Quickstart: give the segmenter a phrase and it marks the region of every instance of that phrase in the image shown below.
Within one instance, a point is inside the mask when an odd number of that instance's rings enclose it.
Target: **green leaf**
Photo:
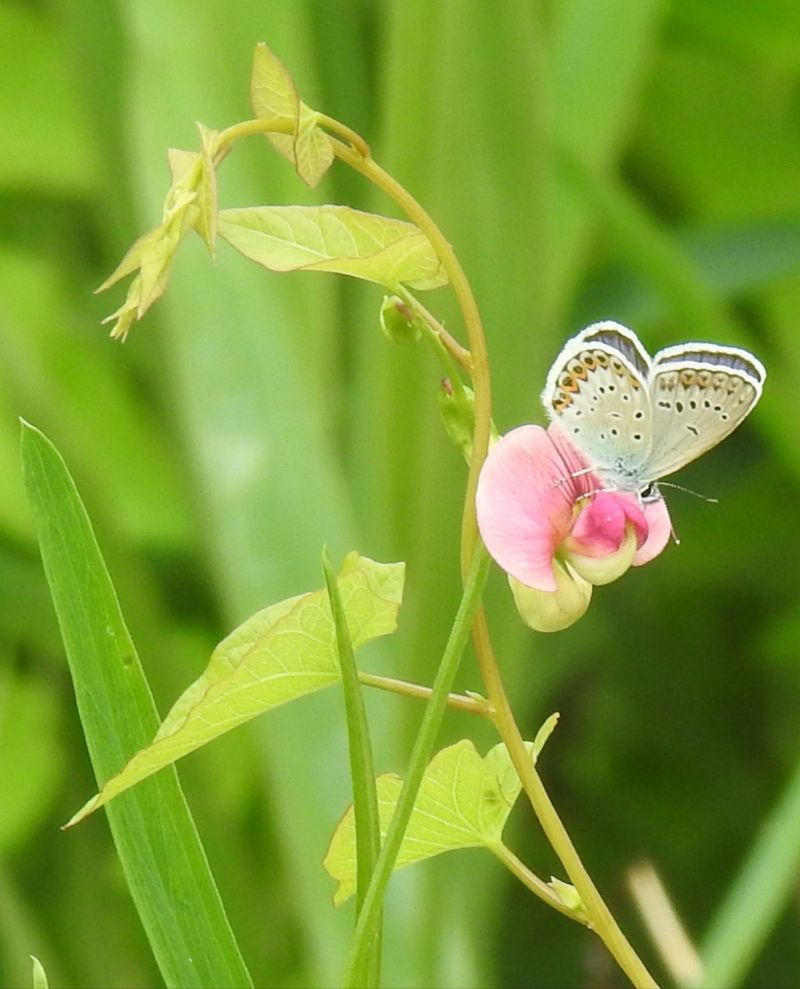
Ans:
[[[440,751],[427,766],[395,865],[397,869],[451,850],[473,847],[491,847],[500,843],[504,825],[522,787],[503,743],[498,744],[482,759],[471,741],[464,739]],[[334,896],[335,906],[344,903],[355,891],[355,853],[353,807],[347,810],[335,831],[323,863],[324,867],[339,884]],[[402,779],[393,773],[378,777],[377,784],[382,838],[386,834],[402,787]],[[534,743],[525,743],[534,759],[556,722],[551,717]]]
[[[335,630],[325,589],[296,596],[263,609],[249,618],[217,646],[203,675],[179,697],[150,744],[138,751],[117,775],[67,823],[72,826],[125,790],[208,742],[264,712],[333,683],[340,678]],[[378,564],[353,552],[344,561],[338,580],[351,640],[355,648],[376,637],[394,632],[403,586],[404,564]]]
[[[256,117],[263,119],[274,118],[291,120],[294,134],[266,134],[268,140],[281,155],[293,164],[300,178],[313,188],[329,168],[334,159],[333,147],[328,136],[317,124],[318,114],[299,99],[294,82],[283,64],[264,43],[259,43],[255,50],[251,79],[251,101]]]
[[[312,188],[316,186],[334,161],[334,151],[329,137],[317,124],[318,114],[301,102],[299,106],[296,130],[293,147],[293,159],[298,174],[303,181]]]
[[[176,201],[187,201],[187,225],[193,227],[205,242],[212,257],[215,257],[215,243],[217,231],[218,202],[216,169],[214,164],[215,144],[219,132],[211,129],[198,122],[197,126],[200,135],[202,149],[198,152],[172,148],[168,149],[168,161],[172,180],[168,203],[171,195]]]
[[[218,225],[218,211],[217,175],[214,160],[214,146],[219,132],[208,128],[201,123],[197,123],[202,142],[201,161],[201,174],[197,189],[197,205],[199,214],[195,222],[195,228],[206,244],[213,260],[215,256],[215,248]]]
[[[27,492],[36,518],[43,561],[68,658],[81,719],[96,776],[102,783],[131,752],[145,744],[158,724],[157,713],[87,514],[63,461],[48,439],[30,425],[22,424],[22,455]],[[229,925],[174,769],[130,793],[108,810],[108,819],[126,879],[166,985],[243,987],[252,985]]]
[[[414,224],[352,209],[344,206],[325,205],[321,206],[256,207],[222,210],[219,217],[219,234],[245,256],[274,271],[314,270],[336,272],[379,283],[395,291],[402,283],[421,291],[446,284],[447,278],[429,241]]]
[[[374,766],[367,714],[347,622],[347,617],[327,551],[323,551],[323,566],[326,588],[334,624],[348,731],[348,743],[353,796],[356,863],[356,887],[357,911],[361,909],[380,850],[380,830],[377,791],[374,775]],[[380,933],[372,940],[371,951],[366,954],[360,977],[365,985],[380,985]]]
[[[32,968],[32,983],[33,989],[50,989],[45,970],[39,959],[31,954]]]
[[[288,71],[283,64],[264,42],[256,44],[251,75],[251,103],[256,117],[266,119],[274,117],[288,119],[294,122],[297,116],[298,96],[294,83]],[[274,144],[274,138],[286,138],[288,135],[267,135]],[[275,147],[286,144],[285,139]],[[286,157],[292,160],[291,154]]]

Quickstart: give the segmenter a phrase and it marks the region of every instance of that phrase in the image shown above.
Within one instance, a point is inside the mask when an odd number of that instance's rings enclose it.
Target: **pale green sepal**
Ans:
[[[573,914],[585,922],[588,918],[583,902],[577,890],[572,884],[566,883],[556,877],[552,877],[547,885],[551,888],[558,898],[568,909]]]
[[[437,394],[437,400],[444,425],[450,439],[463,453],[467,463],[471,462],[475,419],[473,391],[459,380],[455,382],[449,378],[443,378]],[[493,447],[500,437],[492,420],[490,426],[489,449]]]
[[[134,755],[121,772],[107,781],[103,789],[66,824],[70,827],[131,786],[228,731],[266,711],[335,682],[340,678],[336,638],[327,591],[323,589],[294,597],[264,609],[249,618],[217,646],[203,675],[178,699],[160,727],[152,743]],[[353,647],[394,631],[403,588],[404,563],[380,564],[352,552],[345,560],[337,581]]]
[[[571,569],[570,565],[554,558],[553,569],[557,585],[556,591],[543,591],[523,584],[509,576],[509,582],[519,614],[525,623],[534,630],[542,632],[553,632],[563,630],[576,622],[588,609],[592,593],[592,584]]]
[[[415,314],[404,300],[394,295],[384,296],[379,315],[381,329],[389,340],[393,343],[405,344],[418,342],[422,335],[424,328],[424,324],[421,318]]]

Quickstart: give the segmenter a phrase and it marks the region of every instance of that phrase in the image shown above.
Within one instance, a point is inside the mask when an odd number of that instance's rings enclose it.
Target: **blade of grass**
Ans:
[[[713,920],[700,948],[704,967],[704,977],[700,983],[702,989],[715,987],[740,985],[759,953],[797,883],[800,866],[800,760],[792,777],[774,810],[765,820],[756,841]]]
[[[380,829],[377,791],[366,709],[338,584],[332,570],[328,554],[326,549],[323,553],[323,569],[335,627],[342,680],[347,725],[355,823],[357,874],[356,911],[360,914],[380,850]],[[375,933],[364,953],[363,963],[356,975],[359,985],[376,986],[380,984],[381,915],[375,923]]]
[[[131,754],[150,741],[158,726],[157,712],[87,514],[64,461],[45,435],[23,422],[21,446],[26,489],[36,518],[42,557],[71,670],[80,716],[99,785],[120,768]],[[252,985],[228,921],[176,774],[172,767],[121,797],[106,813],[130,891],[167,986],[239,987]]]
[[[343,982],[346,987],[354,987],[365,956],[376,935],[384,897],[425,770],[430,760],[446,707],[448,695],[456,675],[489,570],[489,557],[481,543],[476,549],[465,584],[462,598],[438,669],[430,699],[426,707],[410,760],[406,777],[359,916]]]

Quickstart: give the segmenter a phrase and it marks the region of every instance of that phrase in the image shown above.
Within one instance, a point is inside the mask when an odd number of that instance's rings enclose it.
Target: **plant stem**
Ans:
[[[439,665],[433,689],[425,710],[410,759],[408,770],[359,915],[344,980],[346,989],[354,985],[354,977],[361,967],[363,957],[373,936],[381,912],[386,890],[415,802],[425,770],[431,758],[447,702],[448,694],[456,674],[489,569],[489,557],[482,546],[478,546],[467,577],[460,605]]]
[[[577,914],[564,903],[560,899],[550,886],[537,876],[508,848],[501,841],[489,848],[502,864],[534,894],[551,907],[570,919],[588,927],[586,919]]]
[[[636,989],[658,989],[656,983],[625,937],[593,883],[556,811],[530,758],[508,702],[491,646],[483,610],[476,612],[473,634],[481,671],[493,711],[493,718],[499,734],[506,745],[511,759],[543,831],[580,896],[591,928],[596,932]]]
[[[472,372],[475,401],[475,429],[473,437],[473,456],[469,467],[461,532],[461,557],[462,577],[466,572],[478,540],[474,503],[479,471],[488,450],[491,418],[491,392],[488,356],[479,311],[469,283],[452,247],[430,216],[412,195],[371,158],[364,158],[350,147],[331,137],[335,155],[387,194],[425,234],[432,245],[446,272],[462,313],[473,363]]]
[[[470,352],[461,346],[455,338],[448,332],[440,321],[407,289],[401,289],[400,294],[408,305],[420,316],[440,342],[442,346],[456,363],[471,375],[473,364]]]
[[[432,688],[389,677],[359,671],[359,679],[365,685],[402,695],[425,700],[429,699],[432,693]],[[486,717],[491,717],[490,707],[485,699],[458,694],[449,693],[447,699],[447,706],[475,715]]]

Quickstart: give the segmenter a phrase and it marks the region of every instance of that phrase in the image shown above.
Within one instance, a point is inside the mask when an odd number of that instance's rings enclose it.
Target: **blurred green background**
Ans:
[[[124,289],[91,295],[134,238],[159,220],[168,146],[196,148],[195,119],[217,128],[248,117],[249,66],[255,42],[265,39],[291,70],[306,101],[360,130],[382,162],[427,206],[457,249],[482,307],[492,360],[497,427],[542,420],[537,394],[562,342],[588,322],[610,317],[633,325],[650,349],[692,338],[752,347],[770,373],[763,401],[742,430],[678,478],[721,504],[668,493],[680,545],[596,595],[588,615],[569,631],[545,638],[521,627],[499,574],[489,584],[490,620],[515,707],[529,737],[553,709],[562,717],[541,764],[544,778],[591,873],[654,973],[665,976],[623,882],[626,869],[641,856],[654,861],[692,935],[700,940],[800,758],[797,492],[800,466],[800,276],[800,6],[793,0],[740,4],[714,0],[512,0],[496,5],[474,0],[123,0],[3,0],[0,11],[0,986],[29,985],[29,953],[40,956],[55,987],[160,985],[101,814],[67,834],[57,829],[95,789],[20,479],[17,415],[42,428],[62,450],[87,503],[162,714],[204,666],[213,644],[257,607],[321,585],[320,546],[409,562],[400,634],[361,657],[369,669],[430,683],[458,597],[457,542],[465,468],[437,420],[438,367],[423,350],[390,346],[378,331],[379,288],[326,275],[271,276],[221,244],[215,265],[196,238],[181,248],[169,290],[123,347],[110,341],[98,322],[121,303]],[[241,948],[259,987],[335,985],[352,925],[352,906],[333,911],[333,884],[320,867],[329,834],[349,800],[341,695],[331,690],[264,717],[185,760],[179,770]],[[387,986],[623,986],[591,934],[545,909],[481,852],[460,852],[395,877],[387,922]],[[221,168],[223,205],[330,201],[391,213],[391,207],[339,164],[312,194],[259,138],[239,145]],[[745,986],[800,986],[797,898],[771,928]],[[380,770],[402,771],[422,709],[409,700],[369,695]],[[511,844],[540,875],[562,874],[524,807],[512,816]],[[448,715],[446,741],[471,734],[484,751],[494,739],[465,715]],[[425,299],[457,336],[462,332],[446,290]],[[481,689],[469,656],[459,688]]]

